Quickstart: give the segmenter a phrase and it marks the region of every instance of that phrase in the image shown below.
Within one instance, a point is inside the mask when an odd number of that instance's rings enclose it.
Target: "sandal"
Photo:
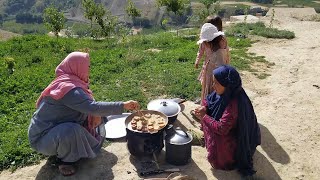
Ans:
[[[76,163],[72,162],[64,162],[60,160],[58,167],[60,173],[64,176],[71,176],[75,174],[76,173],[76,169],[74,165]]]

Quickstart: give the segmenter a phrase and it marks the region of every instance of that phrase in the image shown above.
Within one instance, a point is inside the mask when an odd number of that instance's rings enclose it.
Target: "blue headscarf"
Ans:
[[[222,95],[218,95],[215,91],[207,96],[207,114],[211,116],[214,120],[219,121],[223,113],[231,100],[237,98],[238,106],[238,116],[236,130],[237,139],[236,162],[236,166],[240,173],[244,175],[251,175],[255,173],[253,169],[253,162],[252,157],[255,151],[257,145],[261,145],[261,139],[260,130],[252,104],[249,98],[242,87],[241,79],[239,73],[232,67],[228,65],[223,65],[213,70],[214,77],[220,84],[226,88],[224,93]]]

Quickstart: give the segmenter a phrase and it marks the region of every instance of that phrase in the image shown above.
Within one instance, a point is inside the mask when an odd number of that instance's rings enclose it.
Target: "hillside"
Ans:
[[[0,0],[0,14],[5,14],[13,16],[19,13],[24,13],[26,12],[34,14],[41,14],[45,8],[52,4],[56,7],[64,11],[67,19],[75,21],[85,21],[81,4],[81,0],[73,0],[65,1],[59,0],[51,1],[41,0],[33,1],[33,3],[27,3],[30,1],[14,0]],[[132,0],[138,9],[142,10],[142,18],[145,18],[151,21],[156,21],[159,16],[160,11],[156,4],[156,0],[143,0],[145,1],[137,0]],[[129,20],[129,18],[125,16],[125,8],[127,4],[127,0],[101,0],[95,2],[105,5],[106,8],[111,11],[112,14],[119,17],[119,20],[123,21],[125,20]]]
[[[4,41],[16,36],[20,36],[21,35],[17,34],[11,32],[5,31],[0,29],[0,41]]]

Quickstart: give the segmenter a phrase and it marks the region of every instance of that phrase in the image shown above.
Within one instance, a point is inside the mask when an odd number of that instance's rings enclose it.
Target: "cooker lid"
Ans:
[[[177,115],[180,111],[181,109],[179,104],[169,99],[156,99],[158,100],[153,100],[148,103],[147,108],[149,110],[153,110],[161,112],[167,116],[169,117]]]
[[[168,133],[169,137],[166,137],[166,141],[171,144],[180,145],[187,144],[191,142],[193,138],[192,137],[190,134],[184,131],[179,127],[177,127],[173,132],[175,133],[169,134]]]

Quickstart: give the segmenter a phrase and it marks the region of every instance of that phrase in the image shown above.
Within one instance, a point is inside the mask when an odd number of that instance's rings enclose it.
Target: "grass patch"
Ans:
[[[264,79],[268,77],[269,76],[271,75],[266,73],[262,73],[257,76],[259,79]]]
[[[305,6],[309,7],[320,8],[320,4],[318,3],[313,2],[317,0],[282,0],[280,1],[275,1],[275,5],[280,4],[287,4],[289,8],[290,7],[307,7]]]
[[[123,41],[114,38],[98,41],[87,39],[52,38],[47,36],[31,35],[17,37],[5,42],[0,42],[0,141],[0,170],[25,166],[39,161],[44,157],[31,149],[28,142],[27,131],[30,120],[35,109],[35,102],[42,91],[54,78],[54,69],[69,52],[90,48],[91,66],[90,77],[91,87],[97,101],[111,101],[135,99],[141,103],[142,108],[146,108],[147,103],[152,99],[160,97],[179,97],[193,100],[200,95],[201,87],[197,79],[200,69],[194,70],[194,63],[198,47],[195,40],[188,40],[182,36],[177,37],[175,33],[161,32],[156,34],[132,36],[128,37]],[[234,37],[229,37],[228,41],[231,48],[232,65],[241,70],[251,69],[250,64],[256,60],[255,55],[246,53],[252,42],[248,39],[243,39],[239,41]],[[146,51],[152,48],[162,50],[158,52]],[[193,35],[188,30],[185,35]],[[10,67],[6,60],[10,58]]]
[[[301,17],[293,15],[292,16],[292,17],[297,19],[301,21],[309,21],[320,22],[320,14],[316,14],[314,15],[310,15]]]
[[[14,21],[5,21],[2,26],[1,29],[15,33],[20,34],[44,34],[48,32],[47,30],[43,24],[36,24],[38,23],[32,24],[23,24],[17,23]]]
[[[287,39],[291,39],[295,38],[295,36],[294,32],[289,31],[285,30],[279,30],[275,28],[270,28],[265,26],[265,24],[261,22],[256,22],[258,23],[238,23],[234,25],[227,29],[226,34],[230,36],[233,36],[238,34],[247,35],[255,35],[262,36],[268,38]]]

